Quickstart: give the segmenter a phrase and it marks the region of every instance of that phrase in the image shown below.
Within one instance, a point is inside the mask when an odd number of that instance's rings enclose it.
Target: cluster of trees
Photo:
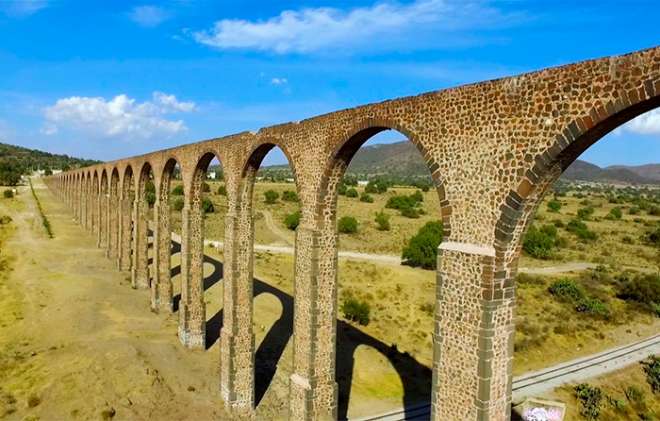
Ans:
[[[396,195],[389,198],[385,206],[387,208],[399,210],[401,215],[410,218],[419,218],[420,215],[424,214],[424,210],[420,207],[424,199],[421,191],[417,190],[415,193],[408,195]]]
[[[441,221],[430,221],[420,228],[417,234],[410,239],[402,252],[402,258],[404,264],[425,269],[436,269],[437,265],[437,250],[443,238],[443,226]]]

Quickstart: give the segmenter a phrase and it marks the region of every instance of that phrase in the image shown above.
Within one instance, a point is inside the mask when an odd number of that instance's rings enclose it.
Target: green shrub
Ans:
[[[207,193],[211,191],[210,185],[206,182],[202,182],[201,188],[202,190],[202,192]]]
[[[3,193],[4,198],[13,198],[14,196],[13,190],[9,189],[5,189]]]
[[[589,230],[586,224],[578,219],[573,219],[566,225],[566,230],[572,233],[582,240],[594,240],[598,237],[595,232]]]
[[[585,418],[589,420],[595,420],[599,418],[601,408],[602,392],[600,388],[584,383],[577,385],[574,389],[576,398],[580,403],[580,414]]]
[[[631,206],[633,207],[630,207],[628,212],[629,212],[630,215],[638,215],[640,212],[640,208],[636,206]]]
[[[582,289],[573,279],[563,278],[553,282],[548,289],[550,293],[559,299],[563,301],[574,302],[578,302],[585,298],[585,294]]]
[[[11,217],[7,215],[2,215],[4,216],[0,216],[0,225],[6,225],[12,222],[12,218]]]
[[[523,240],[523,250],[529,255],[535,258],[542,259],[547,259],[551,257],[557,242],[557,231],[554,225],[544,225],[539,229],[535,226],[530,227]]]
[[[561,220],[557,219],[556,219],[552,221],[553,225],[558,228],[564,228],[565,226],[565,225]]]
[[[374,201],[373,197],[370,195],[366,193],[362,193],[362,194],[360,197],[360,201],[362,202],[369,203],[373,203]]]
[[[300,222],[301,216],[301,211],[297,211],[286,215],[284,222],[285,226],[290,230],[296,230]]]
[[[645,236],[645,240],[649,245],[660,246],[660,226],[658,226],[655,230],[649,231]]]
[[[633,275],[625,274],[618,278],[618,286],[617,297],[624,300],[634,302],[639,304],[643,307],[660,317],[659,307],[660,303],[660,274],[656,273],[647,273]]]
[[[560,202],[557,200],[550,200],[547,205],[548,210],[551,212],[558,213],[560,210],[562,206],[561,202]]]
[[[202,199],[201,207],[202,205],[202,210],[204,214],[210,213],[214,213],[215,210],[214,205],[210,199],[206,197]]]
[[[618,220],[622,218],[622,211],[620,207],[615,207],[611,209],[609,213],[606,217],[608,219],[614,220]]]
[[[384,180],[379,179],[377,180],[373,180],[368,182],[368,183],[365,187],[365,192],[367,193],[374,194],[376,193],[381,194],[386,192],[388,188],[388,183]]]
[[[350,296],[343,301],[341,306],[341,310],[345,318],[351,321],[353,321],[365,326],[369,324],[370,318],[370,306],[367,302],[358,300],[357,298]]]
[[[226,185],[223,184],[219,186],[218,189],[217,193],[220,195],[225,196],[227,195],[227,192]]]
[[[382,212],[377,212],[375,217],[375,221],[377,225],[377,229],[381,231],[389,231],[391,227],[390,228],[390,224],[389,219],[390,219],[389,215],[384,212],[380,211]]]
[[[338,226],[338,232],[347,234],[356,233],[358,229],[358,224],[357,220],[353,217],[349,216],[345,216],[339,219]]]
[[[279,193],[273,190],[268,190],[264,192],[265,203],[269,204],[273,204],[276,203],[279,198]]]
[[[389,198],[387,202],[385,207],[402,211],[401,210],[418,206],[420,202],[417,195],[414,194],[409,196],[405,195],[396,195]]]
[[[646,360],[642,362],[643,368],[645,372],[647,377],[647,381],[651,387],[654,393],[660,393],[660,356],[656,355],[652,355]]]
[[[425,269],[435,269],[437,264],[437,249],[443,238],[443,229],[442,222],[438,221],[430,221],[420,228],[417,234],[410,239],[408,243],[404,248],[402,252],[402,259],[405,264],[415,267],[421,267]]]
[[[582,220],[589,220],[593,213],[594,213],[594,209],[592,206],[588,206],[578,210],[577,215],[578,218]]]
[[[289,190],[285,190],[282,194],[282,200],[290,202],[298,202],[299,200],[298,194],[294,191]]]
[[[419,190],[418,190],[414,193],[409,196],[418,203],[422,203],[424,201],[424,197],[421,191]]]
[[[175,211],[180,211],[182,210],[184,206],[184,202],[183,198],[179,198],[181,197],[177,198],[173,201],[172,206]]]
[[[346,190],[345,195],[346,197],[353,198],[358,197],[358,193],[356,189],[354,188],[350,188]]]
[[[660,206],[651,206],[648,211],[648,214],[652,216],[660,216]]]
[[[342,195],[345,196],[347,191],[347,187],[345,184],[341,183],[338,186],[338,195]]]
[[[177,196],[181,196],[184,194],[184,190],[183,185],[177,185],[172,189],[171,194]]]
[[[401,209],[400,214],[405,217],[414,219],[419,218],[420,214],[420,210],[419,210],[415,208],[405,208]]]
[[[358,178],[352,175],[344,175],[342,182],[346,185],[349,186],[357,186],[358,184]]]

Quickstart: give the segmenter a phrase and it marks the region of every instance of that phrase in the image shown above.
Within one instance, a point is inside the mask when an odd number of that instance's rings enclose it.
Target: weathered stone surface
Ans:
[[[510,416],[515,278],[522,237],[547,188],[584,150],[614,128],[660,104],[660,46],[622,56],[606,58],[339,111],[301,121],[264,128],[255,133],[246,132],[71,171],[47,178],[47,184],[68,202],[80,224],[99,235],[100,244],[107,241],[122,270],[135,269],[135,284],[149,286],[149,272],[145,271],[144,168],[151,168],[157,190],[154,236],[157,255],[151,306],[171,310],[171,282],[169,278],[169,182],[175,165],[179,163],[184,187],[182,238],[182,284],[179,335],[185,345],[196,348],[204,345],[205,309],[201,298],[203,221],[200,210],[202,176],[214,156],[223,163],[229,208],[225,233],[223,327],[221,334],[221,397],[240,415],[250,415],[254,401],[254,338],[252,332],[252,278],[253,252],[252,187],[262,159],[271,148],[280,146],[292,165],[303,214],[296,238],[295,271],[294,372],[290,380],[291,419],[332,419],[337,417],[337,386],[335,381],[337,248],[336,213],[337,186],[352,157],[363,143],[378,132],[389,129],[399,130],[418,147],[430,170],[439,195],[446,239],[439,253],[434,342],[433,393],[433,418],[439,420],[503,420]],[[118,210],[104,225],[103,205]],[[109,190],[110,206],[100,199]]]

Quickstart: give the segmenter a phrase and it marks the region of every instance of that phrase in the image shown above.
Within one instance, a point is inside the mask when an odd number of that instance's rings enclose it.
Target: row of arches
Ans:
[[[434,311],[432,417],[436,419],[506,419],[511,399],[513,321],[515,312],[515,278],[522,237],[529,226],[533,212],[552,182],[579,154],[615,127],[660,104],[659,48],[627,56],[593,61],[557,69],[348,110],[294,124],[200,143],[105,165],[69,172],[50,180],[72,206],[83,225],[98,235],[99,243],[107,247],[122,269],[131,269],[135,287],[151,287],[153,308],[173,309],[169,273],[169,220],[163,214],[172,174],[178,163],[184,188],[181,235],[181,289],[179,337],[186,346],[199,347],[204,345],[203,266],[203,223],[200,188],[207,165],[216,156],[225,168],[228,210],[225,218],[221,352],[221,393],[226,403],[237,411],[251,411],[254,405],[254,336],[252,332],[253,258],[254,227],[252,200],[255,175],[267,151],[278,145],[290,160],[301,205],[301,221],[295,235],[293,373],[290,379],[291,418],[296,419],[337,418],[337,391],[335,379],[337,323],[337,246],[336,213],[337,187],[350,160],[363,142],[382,130],[397,129],[417,146],[431,172],[441,205],[439,215],[448,234],[438,250],[438,277]],[[154,267],[160,268],[149,273],[145,188],[151,178],[157,189],[153,215]],[[113,249],[113,234],[104,234],[103,221],[117,219],[117,248]]]

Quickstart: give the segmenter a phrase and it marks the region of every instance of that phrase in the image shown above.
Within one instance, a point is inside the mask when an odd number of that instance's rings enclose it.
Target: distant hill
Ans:
[[[75,158],[65,155],[54,154],[38,150],[0,143],[0,185],[12,185],[16,184],[21,175],[28,174],[36,170],[44,170],[48,169],[55,170],[63,170],[91,165],[98,163],[98,161]]]
[[[430,173],[417,148],[408,140],[394,143],[367,146],[358,150],[347,170],[348,174],[356,175],[361,178],[367,178],[386,175],[398,179],[430,177]],[[612,166],[604,168],[581,160],[575,160],[562,175],[563,180],[573,180],[633,184],[660,184],[660,164],[653,164],[638,166]],[[288,166],[279,165],[264,168],[264,174],[273,174],[288,171]]]

